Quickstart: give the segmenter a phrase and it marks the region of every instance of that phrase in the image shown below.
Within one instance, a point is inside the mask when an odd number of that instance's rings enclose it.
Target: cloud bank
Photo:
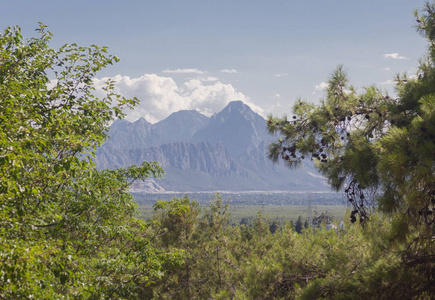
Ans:
[[[249,97],[238,91],[230,84],[225,84],[217,80],[208,80],[209,78],[188,79],[178,84],[172,77],[162,77],[155,74],[146,74],[137,78],[132,78],[125,76],[118,75],[112,78],[115,82],[115,92],[116,92],[127,98],[137,97],[141,102],[133,111],[126,111],[127,115],[126,119],[133,122],[141,117],[152,123],[157,122],[167,117],[172,113],[181,110],[196,110],[203,114],[209,116],[220,111],[231,101],[240,100],[247,104],[256,112],[263,115],[265,111],[253,103]],[[96,96],[103,97],[105,92],[102,89],[107,78],[94,79],[95,91]]]

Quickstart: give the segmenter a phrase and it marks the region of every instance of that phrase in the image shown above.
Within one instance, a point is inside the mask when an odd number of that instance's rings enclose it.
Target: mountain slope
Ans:
[[[245,104],[241,101],[232,101],[221,112],[211,117],[210,122],[203,128],[194,133],[193,140],[197,141],[222,142],[231,154],[235,157],[252,147],[258,147],[258,145],[268,137],[265,125],[265,121],[262,117],[251,110],[250,107]]]
[[[192,110],[182,110],[172,114],[167,118],[157,123],[152,126],[152,131],[154,139],[153,142],[154,145],[160,145],[172,142],[185,141],[190,141],[195,132],[208,124],[209,118],[203,115],[196,111]]]
[[[109,145],[126,149],[130,149],[147,147],[150,143],[152,139],[151,131],[152,125],[151,123],[147,122],[143,117],[132,123],[131,123],[123,119],[115,121],[111,126],[108,132],[109,138],[105,144],[105,146]]]
[[[164,190],[181,191],[230,190],[236,191],[249,190],[290,190],[297,191],[316,190],[329,190],[326,182],[316,171],[311,162],[304,162],[303,167],[296,170],[290,170],[282,164],[273,164],[267,157],[267,146],[272,138],[266,131],[265,120],[240,101],[230,102],[220,113],[208,118],[195,111],[181,111],[173,114],[166,119],[153,125],[141,119],[133,123],[121,120],[114,123],[109,132],[112,138],[97,150],[96,164],[100,168],[111,168],[126,167],[132,164],[139,164],[143,161],[156,161],[161,163],[166,173],[165,178],[153,184]]]

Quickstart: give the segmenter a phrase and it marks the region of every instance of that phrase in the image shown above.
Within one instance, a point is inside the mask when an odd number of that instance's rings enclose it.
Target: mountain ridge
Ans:
[[[232,191],[259,190],[325,191],[329,189],[325,179],[319,175],[311,162],[304,162],[301,169],[291,170],[282,164],[273,164],[267,157],[267,147],[274,137],[267,133],[265,119],[251,110],[249,106],[240,101],[232,101],[221,111],[209,118],[196,111],[180,111],[153,125],[142,118],[134,122],[120,120],[113,123],[108,133],[111,138],[97,150],[95,159],[98,169],[126,167],[133,164],[139,164],[143,161],[158,161],[166,172],[165,178],[153,181],[152,187],[158,185],[159,190],[174,191],[225,190]]]

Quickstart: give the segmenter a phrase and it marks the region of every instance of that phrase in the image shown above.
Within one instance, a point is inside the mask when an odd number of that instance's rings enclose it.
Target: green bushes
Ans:
[[[325,226],[314,231],[310,228],[304,229],[300,235],[289,225],[279,227],[274,234],[270,232],[268,221],[259,214],[255,219],[251,227],[230,225],[228,221],[227,205],[223,205],[221,197],[217,196],[216,200],[201,211],[197,203],[191,202],[186,198],[156,204],[155,220],[158,226],[154,230],[161,231],[161,225],[179,228],[175,231],[167,231],[167,238],[164,233],[156,240],[156,245],[169,252],[181,248],[185,253],[183,265],[175,268],[160,281],[151,286],[154,297],[184,299],[194,298],[235,299],[286,299],[320,297],[331,298],[349,295],[356,287],[368,296],[371,288],[363,287],[362,279],[376,284],[372,273],[390,264],[384,273],[398,265],[397,257],[385,252],[381,236],[386,234],[386,220],[378,220],[374,217],[368,228],[364,229],[358,224],[346,223],[346,230],[326,230]],[[375,237],[369,234],[367,230],[378,233]],[[382,229],[376,227],[382,225]]]

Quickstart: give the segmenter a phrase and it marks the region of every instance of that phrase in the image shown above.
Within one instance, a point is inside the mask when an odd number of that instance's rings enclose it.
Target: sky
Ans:
[[[262,116],[290,114],[292,105],[298,98],[315,103],[324,98],[326,83],[330,75],[339,64],[343,64],[352,84],[360,91],[366,86],[374,84],[394,96],[394,84],[392,80],[397,73],[416,74],[418,61],[426,52],[426,41],[414,30],[415,19],[411,11],[423,8],[424,0],[313,0],[309,1],[279,0],[260,1],[256,0],[170,0],[82,1],[15,0],[3,1],[0,13],[0,29],[15,25],[21,26],[24,36],[34,36],[39,21],[44,23],[54,35],[51,46],[57,48],[66,43],[76,43],[82,46],[94,44],[109,47],[109,53],[120,57],[120,62],[100,72],[94,81],[98,90],[109,77],[116,79],[116,91],[127,97],[137,97],[142,102],[135,110],[128,112],[127,119],[133,121],[142,117],[154,123],[181,109],[195,109],[208,116],[218,112],[232,100],[242,100]]]

